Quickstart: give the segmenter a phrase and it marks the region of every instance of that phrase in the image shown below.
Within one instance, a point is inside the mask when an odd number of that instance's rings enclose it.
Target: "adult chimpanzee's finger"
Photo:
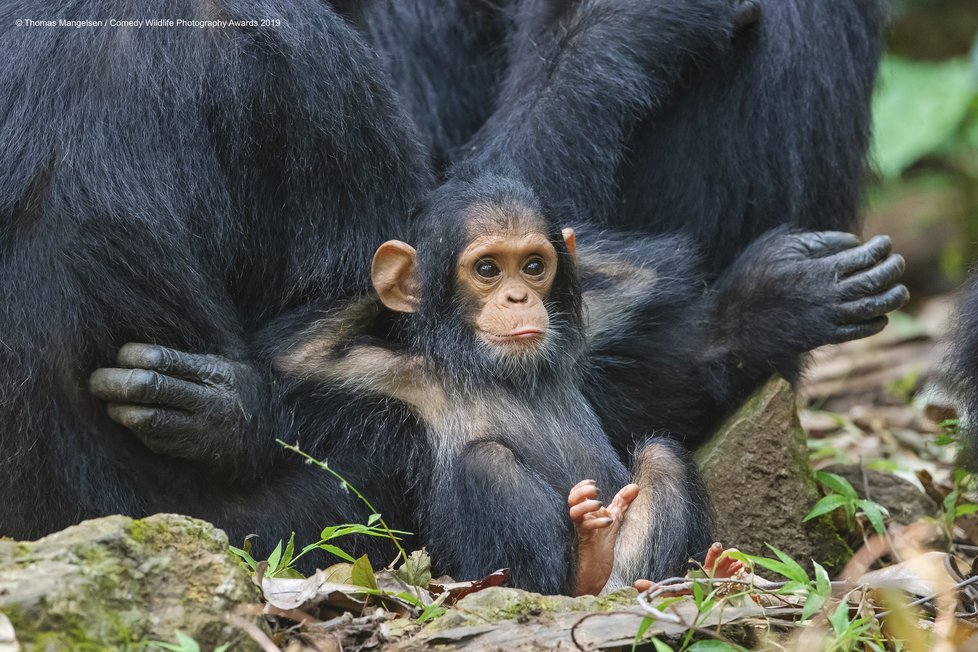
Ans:
[[[144,369],[101,368],[96,370],[89,378],[89,388],[92,394],[98,398],[112,402],[137,403],[157,405],[192,410],[207,404],[215,391],[200,385]]]
[[[141,343],[126,343],[120,349],[118,356],[118,364],[123,367],[151,369],[172,376],[214,384],[228,383],[233,374],[229,363],[218,356],[192,354],[161,346]]]
[[[107,413],[112,420],[139,434],[165,435],[194,432],[199,431],[195,420],[191,415],[177,410],[129,404],[110,403],[107,407]]]
[[[875,236],[861,246],[835,254],[829,260],[834,264],[836,273],[842,278],[876,265],[890,255],[892,246],[889,236]]]
[[[882,263],[848,277],[841,285],[841,296],[845,299],[855,299],[872,294],[877,294],[892,287],[903,275],[905,268],[905,262],[902,256],[895,254],[885,259]]]
[[[843,251],[851,249],[860,245],[860,241],[858,237],[850,233],[835,231],[823,231],[819,232],[807,232],[796,234],[792,236],[798,239],[807,251],[810,256],[817,258],[825,257]]]
[[[909,293],[906,287],[902,285],[896,285],[882,293],[869,296],[843,304],[837,308],[835,317],[838,324],[849,324],[863,322],[882,316],[905,305],[909,298]]]
[[[831,341],[826,343],[836,344],[867,337],[882,331],[888,322],[887,317],[882,316],[864,322],[853,324],[846,324],[836,327]]]

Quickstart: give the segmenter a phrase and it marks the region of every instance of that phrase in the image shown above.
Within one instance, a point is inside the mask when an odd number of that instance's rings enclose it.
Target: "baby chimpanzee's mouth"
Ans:
[[[545,335],[545,331],[539,327],[531,326],[518,326],[507,332],[503,333],[486,329],[479,329],[482,335],[490,344],[505,346],[522,346],[535,344],[543,339]]]
[[[534,327],[522,327],[515,329],[503,337],[508,339],[527,340],[532,340],[543,336],[544,332],[540,328]]]

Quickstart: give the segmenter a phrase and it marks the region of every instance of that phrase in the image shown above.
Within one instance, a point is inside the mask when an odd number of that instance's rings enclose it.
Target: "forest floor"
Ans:
[[[798,562],[773,549],[770,557],[741,556],[747,568],[733,579],[716,580],[701,572],[674,579],[643,595],[630,590],[603,597],[568,598],[545,596],[499,587],[500,577],[455,585],[450,591],[428,576],[409,590],[419,599],[397,600],[399,581],[390,571],[379,571],[371,581],[380,586],[375,602],[357,602],[351,614],[348,591],[329,594],[324,578],[303,579],[306,603],[294,602],[291,580],[264,580],[265,612],[278,625],[271,638],[256,632],[265,650],[310,651],[393,649],[605,650],[634,648],[683,651],[763,649],[796,650],[978,650],[978,596],[975,558],[978,553],[978,510],[968,479],[954,467],[953,416],[925,391],[943,354],[939,345],[948,325],[954,298],[941,296],[920,300],[909,313],[896,314],[885,331],[875,337],[817,351],[799,390],[799,411],[816,471],[858,468],[862,474],[850,482],[821,472],[822,504],[855,553],[846,568],[833,578],[816,562],[814,578]]]

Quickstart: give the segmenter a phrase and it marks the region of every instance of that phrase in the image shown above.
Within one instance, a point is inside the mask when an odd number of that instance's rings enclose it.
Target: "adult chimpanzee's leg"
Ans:
[[[652,111],[631,138],[628,157],[619,174],[622,204],[606,218],[609,225],[655,233],[683,232],[691,235],[706,254],[705,263],[713,276],[733,261],[739,252],[768,229],[785,224],[808,230],[855,231],[871,120],[871,99],[880,55],[883,9],[881,0],[856,0],[845,2],[812,2],[808,0],[763,1],[759,23],[735,39],[729,52],[692,76],[677,94]]]
[[[138,515],[164,508],[212,517],[236,539],[253,530],[278,539],[291,527],[308,535],[336,516],[329,504],[334,485],[307,482],[273,437],[285,435],[311,448],[330,439],[328,419],[292,431],[292,408],[267,395],[273,374],[254,340],[274,320],[284,332],[301,326],[314,311],[367,290],[372,249],[402,225],[416,198],[428,189],[427,161],[361,38],[325,5],[284,2],[176,3],[173,16],[198,20],[267,17],[283,21],[279,28],[161,29],[134,32],[122,28],[36,29],[15,26],[15,18],[85,19],[158,12],[154,2],[48,1],[26,8],[16,3],[0,6],[0,88],[0,139],[0,287],[4,287],[0,344],[0,491],[8,498],[0,508],[0,535],[32,537],[85,518],[116,512]],[[144,438],[143,424],[177,427],[179,413],[147,413],[138,404],[153,392],[165,394],[173,388],[154,373],[129,373],[127,382],[109,378],[111,413],[86,391],[86,379],[93,369],[116,364],[117,352],[129,340],[223,356],[258,378],[242,380],[242,427],[207,445],[179,438]],[[236,481],[256,494],[249,500],[230,488]]]
[[[497,109],[466,147],[464,160],[458,162],[452,174],[462,178],[489,173],[519,177],[567,221],[586,219],[607,220],[618,207],[615,179],[622,162],[627,141],[640,115],[663,103],[673,94],[685,71],[698,60],[724,56],[738,30],[757,16],[757,0],[690,0],[680,3],[661,2],[584,0],[552,6],[521,5],[517,14],[518,32],[512,36],[509,51],[511,66],[502,83]]]
[[[509,11],[503,4],[478,0],[399,0],[395,2],[344,2],[333,2],[357,27],[377,53],[404,108],[413,119],[431,154],[436,171],[442,172],[452,159],[462,154],[459,150],[483,124],[494,108],[500,80],[506,69],[505,34],[510,28]]]

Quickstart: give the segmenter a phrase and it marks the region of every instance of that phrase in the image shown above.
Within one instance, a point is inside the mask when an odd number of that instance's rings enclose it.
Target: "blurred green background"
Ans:
[[[908,259],[907,282],[917,298],[955,288],[978,258],[978,0],[892,0],[892,18],[887,37],[888,50],[884,59],[874,103],[874,140],[871,155],[876,177],[866,196],[866,234],[889,233],[894,239],[895,249]]]

